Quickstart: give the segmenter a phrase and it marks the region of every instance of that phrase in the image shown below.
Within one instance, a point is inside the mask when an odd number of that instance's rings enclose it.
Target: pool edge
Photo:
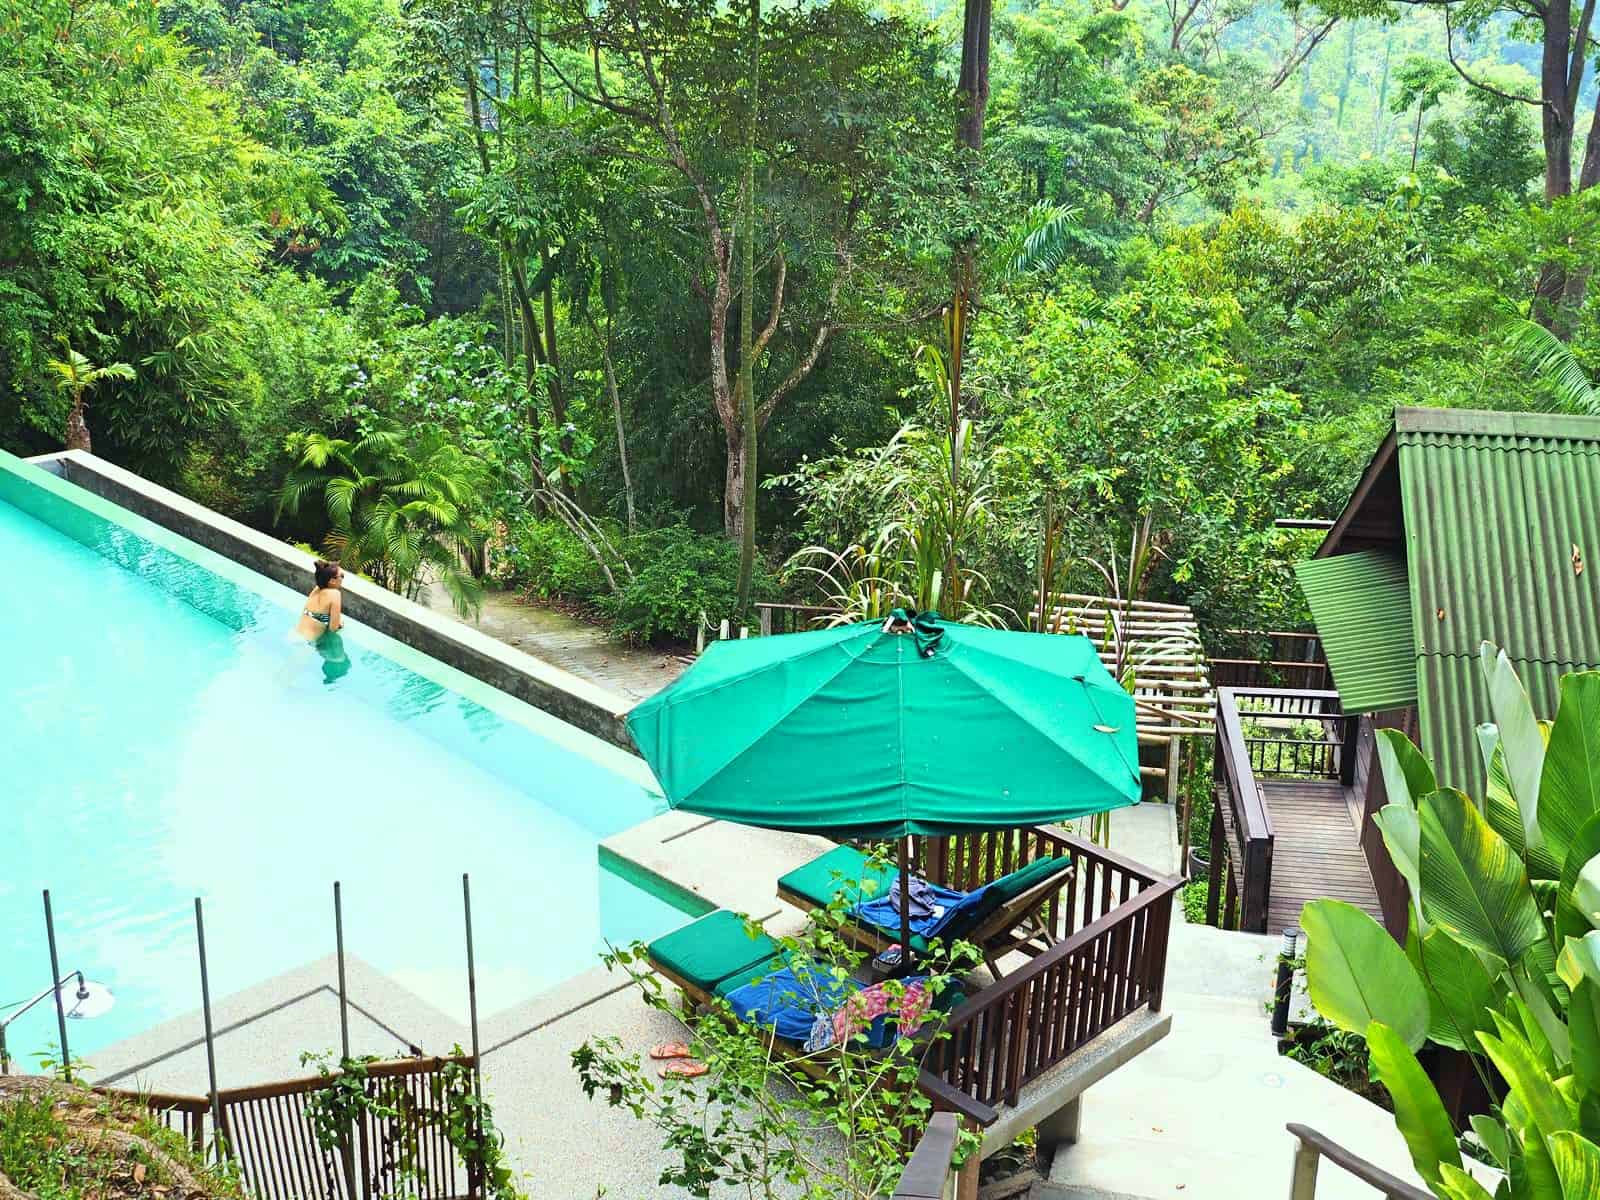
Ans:
[[[351,578],[345,586],[345,608],[350,617],[401,643],[631,754],[638,755],[622,719],[630,704],[625,698],[363,579]],[[282,585],[302,591],[311,574],[312,556],[85,451],[65,451],[21,460],[48,476],[64,481]]]

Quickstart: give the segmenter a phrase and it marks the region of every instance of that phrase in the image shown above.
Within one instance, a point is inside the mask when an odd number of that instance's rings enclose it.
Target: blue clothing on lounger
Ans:
[[[987,888],[981,887],[971,892],[960,892],[934,884],[927,884],[928,893],[936,904],[942,905],[944,910],[940,915],[912,915],[909,924],[911,932],[926,937],[936,936],[956,919],[978,907]],[[859,903],[851,910],[853,914],[888,932],[898,933],[901,928],[901,914],[888,895]]]
[[[772,1028],[778,1036],[796,1043],[805,1043],[818,1014],[838,1009],[853,992],[860,990],[862,984],[850,979],[839,981],[824,971],[802,968],[799,974],[791,967],[784,967],[729,992],[725,998],[737,1017],[749,1023]]]

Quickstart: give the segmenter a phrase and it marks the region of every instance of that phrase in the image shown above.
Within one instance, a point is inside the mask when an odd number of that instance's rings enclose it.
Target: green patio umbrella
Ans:
[[[1109,674],[1086,637],[1002,631],[898,613],[892,618],[805,633],[716,642],[675,683],[632,709],[626,725],[674,808],[753,826],[861,837],[901,838],[901,876],[908,872],[904,837],[1059,822],[1136,803],[1140,795],[1134,702]]]

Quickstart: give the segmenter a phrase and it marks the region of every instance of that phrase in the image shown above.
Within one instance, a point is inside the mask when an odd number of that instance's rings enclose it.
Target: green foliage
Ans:
[[[1307,967],[1312,1002],[1321,1014],[1345,1029],[1364,1029],[1379,1020],[1412,1051],[1422,1045],[1428,1031],[1429,1002],[1422,983],[1409,968],[1403,950],[1361,910],[1344,902],[1324,899],[1305,905],[1300,923],[1308,938]]]
[[[0,1099],[0,1177],[23,1195],[43,1200],[92,1200],[101,1196],[187,1191],[192,1182],[204,1189],[193,1194],[232,1200],[245,1194],[227,1168],[204,1163],[183,1136],[141,1107],[107,1099],[82,1089],[56,1087],[48,1091],[17,1090]],[[116,1141],[100,1136],[109,1130],[116,1134]],[[188,1176],[180,1180],[172,1170],[174,1166]]]
[[[606,581],[592,554],[566,524],[552,518],[531,518],[517,524],[508,534],[505,545],[494,555],[494,570],[500,580],[515,587],[525,595],[542,599],[556,599],[592,604],[606,591]]]
[[[1600,792],[1600,755],[1594,753],[1592,696],[1600,675],[1585,672],[1563,679],[1563,702],[1549,731],[1522,727],[1526,698],[1507,664],[1486,645],[1482,662],[1499,727],[1490,773],[1490,820],[1467,798],[1450,790],[1413,791],[1432,781],[1417,756],[1393,738],[1380,743],[1386,778],[1406,782],[1392,793],[1395,804],[1416,809],[1420,839],[1415,887],[1420,910],[1401,962],[1380,926],[1355,910],[1312,931],[1308,970],[1314,999],[1325,1016],[1368,1041],[1375,1075],[1384,1082],[1418,1171],[1442,1200],[1486,1194],[1465,1176],[1445,1108],[1411,1052],[1417,1041],[1386,1026],[1382,1011],[1411,1010],[1418,989],[1428,996],[1430,1038],[1467,1050],[1486,1081],[1490,1065],[1505,1085],[1490,1116],[1473,1121],[1478,1139],[1508,1176],[1499,1194],[1511,1200],[1589,1195],[1594,1163],[1599,1161],[1600,1010],[1594,1005],[1600,969],[1592,949],[1600,940],[1600,912],[1588,902],[1583,879],[1592,864],[1600,875],[1600,825],[1594,803]],[[1326,1002],[1354,977],[1374,999],[1367,1005]],[[1556,862],[1548,851],[1559,837],[1567,862]],[[1325,901],[1306,908],[1313,921],[1328,908]]]
[[[331,1053],[301,1054],[301,1065],[315,1065],[325,1085],[307,1096],[304,1113],[323,1158],[322,1164],[329,1192],[341,1191],[340,1173],[353,1169],[369,1170],[374,1177],[392,1178],[402,1194],[422,1194],[444,1183],[429,1177],[429,1171],[438,1167],[428,1143],[440,1133],[464,1165],[473,1190],[496,1200],[522,1200],[503,1152],[504,1139],[494,1122],[492,1107],[482,1097],[474,1069],[454,1060],[429,1075],[427,1099],[420,1103],[404,1076],[373,1075],[368,1068],[379,1059],[372,1056],[334,1060]],[[374,1122],[384,1135],[360,1152],[374,1154],[375,1162],[356,1167],[357,1131],[365,1122]],[[464,1053],[459,1045],[453,1048],[451,1058],[458,1061]]]
[[[714,625],[724,617],[732,617],[737,593],[738,545],[721,536],[700,533],[681,524],[642,532],[625,542],[627,559],[636,564],[636,575],[623,584],[617,594],[598,597],[598,605],[615,635],[639,644],[664,639],[690,640],[703,621]],[[751,598],[757,601],[774,600],[778,591],[770,573],[757,563]]]
[[[463,616],[476,610],[482,589],[468,567],[480,554],[484,535],[474,519],[484,477],[479,463],[433,431],[414,435],[393,429],[372,430],[353,442],[316,433],[292,434],[286,447],[298,463],[284,484],[280,510],[296,516],[305,497],[319,494],[329,528],[322,542],[331,558],[408,598],[417,598],[433,582],[440,583]]]
[[[651,1007],[686,1021],[691,1055],[710,1069],[702,1078],[658,1082],[648,1067],[611,1037],[591,1037],[572,1053],[572,1062],[586,1096],[603,1099],[657,1130],[668,1157],[657,1184],[680,1187],[693,1197],[721,1194],[720,1184],[753,1196],[792,1195],[810,1200],[876,1200],[893,1190],[913,1146],[933,1108],[916,1084],[924,1057],[947,1038],[942,1019],[959,995],[962,978],[978,959],[976,948],[963,943],[946,946],[936,943],[917,963],[928,1007],[914,1011],[905,984],[888,980],[886,1017],[891,1030],[917,1013],[916,1036],[896,1036],[884,1049],[872,1049],[860,1030],[822,1050],[775,1053],[764,1030],[738,1022],[726,1000],[716,997],[704,1012],[686,1014],[647,963],[642,944],[605,954],[608,968],[625,971]],[[841,898],[811,917],[798,935],[779,939],[782,955],[797,975],[842,980],[854,974],[868,957],[841,933],[851,900]],[[977,1134],[963,1132],[957,1160],[976,1150]],[[751,921],[751,937],[762,930]]]

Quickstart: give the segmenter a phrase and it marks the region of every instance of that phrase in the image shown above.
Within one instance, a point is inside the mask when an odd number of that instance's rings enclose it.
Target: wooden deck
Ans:
[[[1308,901],[1330,896],[1358,906],[1382,923],[1383,918],[1373,881],[1354,826],[1344,787],[1332,780],[1288,780],[1260,777],[1256,778],[1274,830],[1268,911],[1268,931],[1275,934],[1288,927],[1299,927],[1301,907]]]

